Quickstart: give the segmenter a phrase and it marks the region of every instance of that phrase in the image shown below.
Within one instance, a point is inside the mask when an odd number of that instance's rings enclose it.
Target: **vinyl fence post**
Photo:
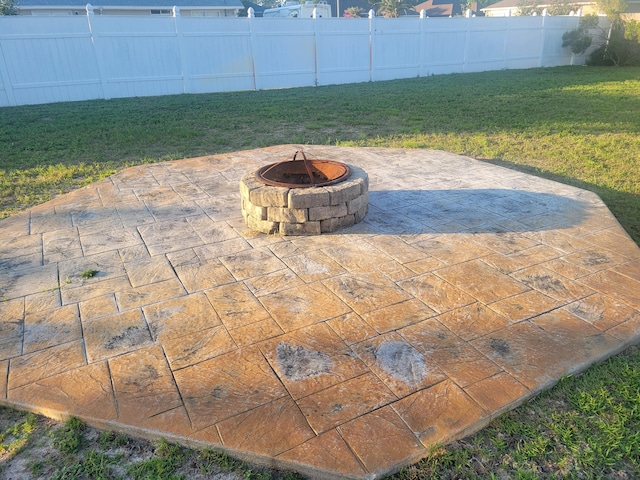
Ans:
[[[469,46],[470,28],[469,20],[467,17],[465,20],[465,38],[464,42],[463,63],[463,72],[466,73],[467,71],[467,62]]]
[[[10,77],[8,68],[3,51],[2,43],[2,39],[0,36],[0,76],[5,92],[7,96],[8,106],[16,106],[17,104]],[[9,21],[11,19],[5,19]]]
[[[181,15],[180,8],[174,5],[172,9],[172,14],[174,21],[174,26],[178,48],[178,53],[181,73],[183,88],[183,93],[189,93],[190,89],[188,85],[189,71],[189,65],[185,65],[185,58],[189,57],[185,53],[184,49],[185,49],[181,25]]]
[[[250,7],[247,21],[249,22],[250,38],[250,51],[251,61],[253,76],[254,90],[257,91],[260,89],[260,86],[258,78],[258,72],[256,71],[255,46],[256,42],[255,25],[256,19],[254,10]]]
[[[317,8],[314,8],[312,12],[312,17],[314,21],[314,38],[313,36],[314,48],[313,50],[314,54],[314,84],[317,88],[318,84],[318,80],[319,76],[318,71],[318,25],[317,20],[318,22],[318,17]]]
[[[503,70],[507,69],[508,61],[508,43],[510,31],[511,24],[511,20],[510,15],[507,15],[506,24],[506,29],[504,33],[502,51],[502,57],[503,61],[502,66]]]
[[[420,37],[419,54],[419,76],[425,76],[429,74],[426,71],[426,66],[424,61],[425,49],[425,24],[424,19],[427,18],[425,9],[421,9],[419,16],[420,20],[420,32],[419,39]]]
[[[545,36],[545,20],[547,15],[547,11],[546,7],[543,11],[542,16],[541,32],[540,39],[541,37],[540,43],[539,64],[539,68],[544,66],[544,58]]]
[[[373,9],[370,9],[368,15],[370,32],[369,41],[370,59],[370,81],[374,81],[374,36],[375,32],[374,28],[375,12]]]
[[[110,99],[108,88],[108,86],[102,66],[102,60],[98,54],[99,45],[96,45],[96,35],[94,21],[94,10],[91,4],[87,4],[86,7],[89,30],[94,58],[97,66],[97,70],[100,78],[103,99]]]

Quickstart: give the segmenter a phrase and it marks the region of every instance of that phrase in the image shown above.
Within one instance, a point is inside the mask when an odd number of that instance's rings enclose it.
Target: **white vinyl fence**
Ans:
[[[429,18],[411,17],[388,19],[379,17],[357,19],[335,18],[304,19],[274,18],[217,18],[181,16],[178,10],[174,16],[95,16],[89,7],[87,16],[0,16],[0,107],[93,99],[298,87],[375,81],[450,73],[582,64],[585,56],[573,57],[569,49],[561,46],[563,33],[578,27],[579,16],[561,16],[449,18]]]

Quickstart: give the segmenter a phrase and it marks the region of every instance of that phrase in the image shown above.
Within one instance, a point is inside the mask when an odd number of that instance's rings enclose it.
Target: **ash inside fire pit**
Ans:
[[[247,171],[240,181],[240,190],[242,198],[242,211],[245,222],[250,229],[269,234],[278,233],[284,235],[306,235],[333,232],[340,228],[351,226],[363,219],[368,209],[368,177],[365,171],[358,167],[331,160],[309,160],[302,152],[296,152],[292,160],[267,165],[255,171]],[[304,160],[295,160],[300,153]]]
[[[350,174],[350,168],[344,163],[328,160],[307,159],[303,151],[299,151],[294,154],[292,161],[280,162],[268,165],[261,168],[256,172],[257,179],[264,184],[275,186],[282,186],[292,188],[304,188],[322,186],[335,184],[347,179]],[[297,160],[298,153],[302,156],[302,160]]]

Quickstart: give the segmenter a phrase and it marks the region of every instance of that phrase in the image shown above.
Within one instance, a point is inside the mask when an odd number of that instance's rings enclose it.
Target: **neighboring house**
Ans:
[[[498,17],[512,16],[516,15],[520,7],[526,6],[528,2],[521,0],[502,0],[481,9],[485,16]],[[582,8],[583,15],[597,13],[596,2],[592,0],[578,1],[574,1],[568,0],[566,3],[574,7],[575,12]],[[544,2],[537,4],[536,2],[535,7],[542,9],[547,8],[551,9],[553,6],[557,6],[559,2],[546,4]],[[534,6],[532,1],[530,6]]]
[[[411,9],[419,13],[421,10],[425,10],[425,15],[428,17],[450,17],[463,15],[463,5],[466,5],[466,2],[462,2],[459,0],[429,0],[419,4]]]
[[[418,14],[424,9],[428,17],[446,17],[459,15],[463,14],[462,9],[462,5],[466,3],[459,0],[428,0],[407,10],[402,16],[414,16]],[[369,10],[373,9],[378,16],[378,6],[375,0],[371,3],[365,0],[326,0],[332,7],[332,11],[340,11],[338,16],[344,16],[344,11],[351,7],[357,7],[361,9],[361,17],[368,17]]]
[[[247,12],[249,8],[253,8],[255,17],[262,17],[263,13],[266,8],[266,7],[257,4],[247,0],[241,0],[245,10],[239,14],[242,16],[247,16]]]
[[[629,1],[628,4],[625,17],[630,19],[634,19],[640,21],[640,1]]]
[[[172,7],[178,6],[182,15],[191,16],[224,17],[237,17],[240,10],[245,8],[240,0],[18,0],[17,5],[20,15],[86,15],[86,5],[90,2],[96,15],[172,15]]]
[[[640,0],[627,0],[627,8],[625,13],[624,18],[628,20],[632,19],[640,21]]]
[[[516,15],[520,7],[528,3],[522,0],[502,0],[498,2],[481,9],[486,16],[500,17]],[[576,13],[580,8],[583,15],[599,13],[597,5],[594,0],[576,1],[567,0],[567,4],[573,6]],[[628,6],[625,17],[630,18],[640,19],[640,0],[627,0]],[[541,9],[557,6],[559,2],[546,4],[544,3],[534,5]]]

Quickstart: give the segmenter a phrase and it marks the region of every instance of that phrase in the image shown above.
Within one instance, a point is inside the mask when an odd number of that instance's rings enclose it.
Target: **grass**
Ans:
[[[640,187],[636,177],[640,164],[640,68],[621,69],[564,67],[556,68],[441,76],[384,82],[314,88],[107,100],[4,108],[0,109],[0,216],[6,216],[135,164],[226,152],[285,143],[300,143],[440,149],[491,161],[587,188],[599,194],[636,241],[640,241],[640,225],[638,214]]]
[[[99,271],[92,269],[87,269],[80,274],[80,277],[84,279],[89,279],[95,277],[99,272]]]
[[[299,477],[292,473],[258,468],[228,457],[224,452],[212,450],[192,450],[161,440],[152,442],[109,431],[100,432],[86,425],[73,416],[63,423],[57,423],[43,417],[6,408],[0,406],[0,423],[11,432],[0,437],[0,478],[44,478],[52,480],[179,480],[202,480],[214,477],[223,480],[292,480]],[[20,443],[19,449],[14,448],[17,439]]]
[[[10,422],[5,431],[0,434],[0,458],[17,454],[29,443],[35,431],[38,419],[35,415],[27,414],[24,417],[20,416],[16,421]]]
[[[61,453],[69,455],[77,453],[80,449],[82,445],[84,425],[81,421],[76,418],[72,417],[65,423],[63,427],[52,432],[53,444]]]
[[[5,217],[106,176],[130,165],[288,143],[443,149],[585,188],[598,193],[636,242],[640,241],[640,68],[557,68],[442,76],[386,82],[287,90],[159,97],[0,108],[0,215]],[[452,445],[435,447],[430,457],[396,474],[396,479],[431,478],[612,478],[640,478],[640,349],[634,347],[577,377],[564,379],[557,387],[494,421],[485,431]],[[87,440],[89,429],[50,424],[44,419],[11,410],[0,411],[0,431],[8,432],[0,439],[0,466],[12,465],[24,456],[30,461],[33,476],[47,478],[191,478],[228,471],[240,478],[287,478],[290,473],[256,469],[219,452],[191,450],[163,443],[141,447],[138,440],[108,432]],[[45,437],[54,451],[51,462],[38,454],[45,430],[62,431]],[[136,449],[146,452],[143,459],[132,458]]]

